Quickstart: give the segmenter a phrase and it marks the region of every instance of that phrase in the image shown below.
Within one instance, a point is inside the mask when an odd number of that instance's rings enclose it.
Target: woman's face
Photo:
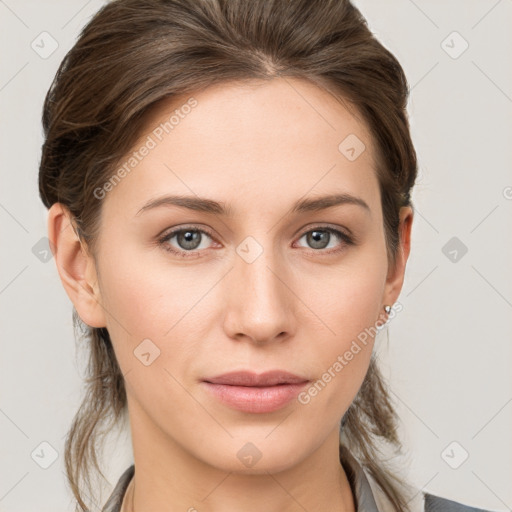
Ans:
[[[74,303],[82,317],[91,324],[107,327],[125,380],[134,442],[149,449],[156,441],[163,451],[166,444],[225,471],[246,471],[251,456],[255,472],[283,470],[305,459],[329,438],[337,436],[341,418],[353,400],[367,371],[374,340],[367,333],[379,320],[384,304],[393,304],[401,288],[403,268],[389,275],[379,189],[374,164],[374,147],[367,128],[329,94],[306,81],[277,79],[270,81],[216,86],[162,105],[153,114],[133,153],[126,156],[125,172],[101,189],[102,213],[97,249],[97,298],[103,307],[90,314],[81,303]],[[309,383],[266,392],[209,384],[205,381],[229,372],[248,371],[258,374],[272,370],[284,370]],[[335,196],[340,200],[314,206],[312,201]],[[182,206],[172,204],[171,196],[181,196]]]

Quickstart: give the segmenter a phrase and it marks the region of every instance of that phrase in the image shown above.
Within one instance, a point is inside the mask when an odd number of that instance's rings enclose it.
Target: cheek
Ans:
[[[162,331],[160,310],[163,306],[160,300],[161,288],[157,272],[149,266],[143,265],[139,258],[135,257],[126,250],[115,251],[114,247],[123,247],[122,242],[111,240],[107,249],[102,254],[99,260],[101,300],[107,315],[107,326],[118,361],[124,373],[135,367],[141,366],[134,353],[144,340],[156,340],[161,337]]]
[[[113,328],[119,328],[119,323],[135,336],[161,335],[166,326],[165,318],[161,318],[164,311],[169,315],[169,325],[174,315],[173,311],[181,305],[190,287],[179,281],[180,275],[180,269],[155,264],[155,249],[142,251],[134,242],[127,241],[120,237],[116,239],[112,236],[108,245],[102,255],[100,268],[101,272],[101,292],[103,303],[110,316],[110,320]],[[114,249],[121,246],[122,250]]]
[[[135,358],[145,345],[159,357],[150,365],[154,368],[163,365],[171,369],[178,367],[186,367],[186,363],[198,349],[197,340],[205,339],[205,334],[201,330],[212,315],[211,310],[212,296],[205,297],[219,279],[217,274],[212,275],[212,271],[187,268],[177,265],[156,265],[153,257],[127,255],[128,251],[111,252],[101,259],[101,287],[102,301],[107,313],[107,327],[111,337],[119,363],[124,372],[134,368],[140,369],[140,361]]]
[[[369,327],[374,325],[379,317],[386,279],[387,265],[385,258],[378,258],[380,252],[377,248],[373,256],[370,251],[358,254],[338,267],[334,267],[327,272],[323,269],[318,270],[317,275],[302,273],[301,278],[296,284],[301,287],[296,288],[298,296],[305,298],[304,302],[311,311],[311,317],[305,325],[315,323],[324,335],[320,337],[325,344],[328,351],[343,349],[345,344]]]
[[[347,409],[356,394],[367,371],[373,348],[381,311],[381,301],[385,283],[387,264],[378,258],[370,258],[362,264],[351,265],[330,276],[325,285],[323,280],[317,281],[316,293],[310,294],[307,304],[314,313],[301,327],[310,333],[305,337],[315,341],[313,352],[309,351],[309,360],[319,376],[316,385],[307,390],[304,396],[304,403],[317,401],[318,406],[321,401],[327,410],[339,412]],[[308,278],[304,286],[311,284]]]

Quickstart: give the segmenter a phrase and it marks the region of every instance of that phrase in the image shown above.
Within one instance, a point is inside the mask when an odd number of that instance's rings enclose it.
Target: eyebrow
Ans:
[[[164,206],[176,206],[196,211],[228,217],[233,217],[234,213],[231,207],[222,202],[218,202],[210,199],[194,196],[172,195],[168,195],[150,200],[137,212],[136,217],[145,211]],[[371,210],[367,203],[362,199],[347,193],[341,193],[303,199],[296,202],[290,212],[291,214],[319,211],[336,206],[349,204],[352,205],[357,205],[361,207],[371,214]]]

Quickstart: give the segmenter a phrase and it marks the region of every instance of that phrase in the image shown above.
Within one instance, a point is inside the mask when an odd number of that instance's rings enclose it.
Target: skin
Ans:
[[[409,250],[413,211],[409,207],[400,209],[401,242],[394,268],[388,264],[373,144],[367,127],[330,94],[305,80],[277,78],[272,81],[215,85],[193,95],[199,104],[102,200],[101,226],[94,259],[69,226],[69,212],[58,202],[50,208],[48,224],[58,270],[65,288],[82,320],[92,327],[107,327],[125,380],[136,471],[133,482],[135,511],[175,510],[268,512],[310,510],[354,512],[353,496],[338,454],[340,421],[360,387],[368,368],[374,340],[369,338],[367,345],[306,405],[295,400],[277,412],[257,414],[245,413],[228,407],[207,393],[201,380],[230,371],[248,369],[258,372],[280,368],[315,381],[348,349],[359,334],[382,318],[384,305],[396,302],[402,287]],[[169,194],[182,194],[209,198],[231,206],[232,218],[168,205],[138,212],[147,201]],[[369,210],[355,204],[345,204],[318,211],[290,214],[296,200],[346,192],[367,202]],[[164,229],[192,226],[211,230],[212,236],[204,234],[192,257],[184,258],[164,250],[166,245],[187,254],[187,246],[176,237],[160,244],[157,239]],[[190,95],[162,103],[151,115],[141,141],[188,99]],[[304,235],[322,226],[352,232],[357,241],[353,246],[325,231],[322,247]],[[352,162],[337,149],[349,134],[356,134],[367,149]],[[160,355],[147,367],[134,355],[134,349],[146,338],[159,348]],[[235,251],[248,236],[261,245],[262,253],[250,264]],[[263,456],[253,467],[245,467],[236,453],[250,441]],[[123,504],[131,511],[131,494]]]

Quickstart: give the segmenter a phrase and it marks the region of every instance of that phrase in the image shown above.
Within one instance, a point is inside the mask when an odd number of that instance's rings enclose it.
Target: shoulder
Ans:
[[[478,508],[425,492],[418,492],[416,498],[409,504],[411,512],[493,512],[487,509]],[[377,504],[378,512],[395,512],[392,506],[385,495],[379,490],[375,489],[375,500]]]
[[[429,493],[418,490],[416,494],[409,503],[411,512],[493,512],[488,509],[478,508]],[[372,489],[377,506],[378,512],[395,512],[392,506],[389,502],[386,496],[368,474],[367,476]]]
[[[414,494],[410,496],[409,506],[411,512],[493,512],[487,509],[478,508],[455,501],[416,489],[410,488]],[[377,512],[395,512],[394,508],[383,491],[376,483],[366,469],[359,465],[360,470],[359,475],[361,480],[366,480],[368,484],[368,494],[371,494],[375,502],[375,508],[370,510]],[[356,512],[367,512],[364,506],[363,509]]]
[[[425,512],[491,512],[489,510],[474,507],[444,498],[427,493],[423,493],[424,495]]]

